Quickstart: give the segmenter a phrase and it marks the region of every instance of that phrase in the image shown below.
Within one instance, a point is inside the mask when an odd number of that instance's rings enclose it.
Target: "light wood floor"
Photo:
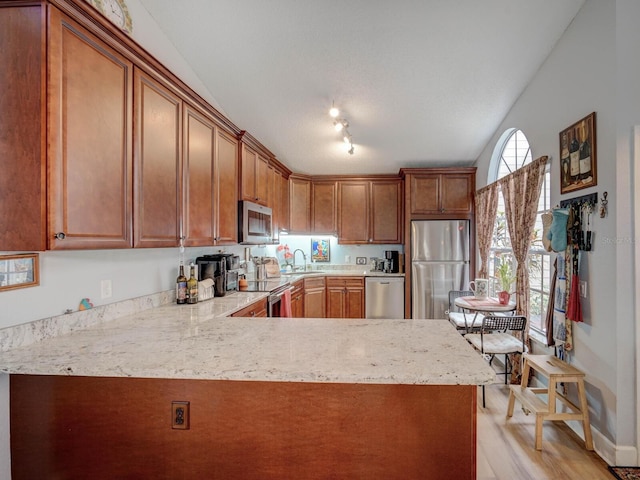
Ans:
[[[545,480],[560,479],[564,480],[579,479],[597,480],[601,479],[610,480],[615,478],[608,470],[607,464],[594,452],[590,452],[585,449],[583,440],[579,437],[563,422],[544,421],[543,440],[542,452],[534,449],[535,414],[525,415],[520,404],[517,400],[513,416],[507,421],[508,385],[497,383],[486,387],[486,408],[482,407],[481,387],[478,390],[477,455],[477,480]]]

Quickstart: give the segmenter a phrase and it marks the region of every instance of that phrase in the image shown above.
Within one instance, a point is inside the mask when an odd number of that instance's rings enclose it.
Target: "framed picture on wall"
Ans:
[[[563,194],[597,185],[597,164],[596,129],[596,112],[593,112],[559,133],[560,151],[560,176],[561,194]]]
[[[35,252],[34,254],[4,255],[0,255],[0,291],[35,286],[39,285],[39,255]]]
[[[330,262],[330,243],[329,239],[315,239],[311,238],[311,260],[314,262]]]

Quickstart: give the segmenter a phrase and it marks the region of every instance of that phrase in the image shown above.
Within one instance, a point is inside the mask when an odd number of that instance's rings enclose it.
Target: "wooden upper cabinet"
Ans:
[[[188,104],[184,104],[183,137],[183,144],[184,148],[183,159],[184,208],[182,232],[185,246],[208,246],[214,243],[215,230],[214,219],[214,171],[216,127],[202,112]]]
[[[281,223],[282,211],[281,207],[282,203],[281,181],[282,173],[275,168],[269,167],[269,200],[268,204],[272,207],[272,240],[275,244],[279,243]]]
[[[403,182],[399,179],[395,180],[377,180],[371,182],[371,205],[370,212],[371,224],[370,228],[371,232],[372,243],[387,244],[398,244],[402,242]]]
[[[475,173],[457,173],[449,172],[426,174],[412,174],[408,176],[410,187],[410,214],[415,215],[468,214],[472,212],[473,196],[475,185]]]
[[[235,137],[221,129],[217,129],[217,139],[216,144],[217,154],[215,159],[213,192],[214,196],[214,216],[215,226],[214,245],[220,245],[236,244],[238,240],[238,194],[236,186],[238,182],[238,141]]]
[[[280,231],[288,232],[290,229],[290,205],[289,201],[290,195],[289,184],[289,180],[285,174],[281,174],[277,179],[280,185],[276,188],[280,191],[280,204],[279,227]]]
[[[387,244],[402,243],[402,200],[403,196],[402,183],[400,179],[378,179],[374,180],[350,181],[339,181],[339,202],[338,215],[339,221],[338,242],[342,244],[361,244],[365,243],[378,244]]]
[[[0,37],[1,53],[0,83],[2,90],[0,97],[0,220],[0,251],[14,251],[45,250],[47,245],[46,214],[46,99],[44,95],[46,84],[46,53],[43,48],[46,40],[46,25],[42,23],[44,3],[30,6],[0,8]]]
[[[182,126],[182,100],[158,80],[135,68],[135,101],[136,138],[134,163],[134,210],[134,247],[170,247],[179,245],[182,190],[181,186],[182,176],[181,134]]]
[[[132,93],[133,65],[111,48],[53,7],[50,12],[48,111],[49,137],[49,249],[126,248],[132,246]],[[158,134],[151,143],[152,149],[157,140],[167,140]],[[154,219],[148,219],[145,225],[154,226]]]
[[[241,199],[254,202],[263,205],[268,206],[269,198],[269,163],[268,159],[252,148],[248,144],[242,143],[241,166]]]
[[[338,235],[339,243],[355,243],[359,244],[364,243],[370,243],[372,240],[369,230],[369,197],[370,185],[368,181],[341,181],[339,184],[339,224]]]
[[[311,229],[312,233],[321,234],[337,234],[337,181],[313,181],[311,186],[312,190],[311,203]]]
[[[311,233],[311,221],[310,217],[311,199],[311,183],[310,179],[304,178],[293,175],[289,178],[290,192],[289,204],[290,206],[290,233],[297,234],[307,234]]]

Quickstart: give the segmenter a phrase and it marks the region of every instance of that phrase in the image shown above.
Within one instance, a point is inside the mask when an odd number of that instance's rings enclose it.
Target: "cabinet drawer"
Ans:
[[[263,299],[256,302],[236,312],[231,315],[233,317],[267,317],[267,300]]]
[[[327,287],[364,287],[364,277],[344,277],[327,277],[326,279]]]
[[[316,288],[324,288],[325,286],[325,277],[314,277],[312,278],[305,278],[304,281],[304,286],[305,290]]]

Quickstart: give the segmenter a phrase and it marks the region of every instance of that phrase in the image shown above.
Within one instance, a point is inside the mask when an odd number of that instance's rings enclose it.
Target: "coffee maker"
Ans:
[[[399,273],[399,251],[395,250],[386,250],[385,253],[385,260],[386,258],[385,267],[385,273]]]
[[[198,279],[201,280],[209,278],[214,280],[214,295],[217,297],[223,297],[226,293],[226,283],[227,263],[226,256],[221,254],[215,254],[213,255],[205,255],[196,259],[196,264],[198,267]]]

